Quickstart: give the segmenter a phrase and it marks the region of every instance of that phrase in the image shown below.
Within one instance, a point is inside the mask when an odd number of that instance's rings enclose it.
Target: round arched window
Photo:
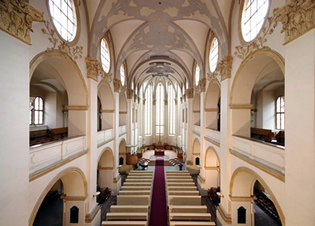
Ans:
[[[103,38],[101,42],[101,59],[103,70],[107,73],[109,72],[110,66],[110,56],[109,49],[107,41]]]
[[[261,29],[263,25],[268,11],[269,5],[269,0],[245,0],[242,13],[241,26],[242,34],[243,38],[246,42],[250,42],[251,41],[257,36]]]
[[[209,60],[210,70],[212,72],[214,72],[216,68],[218,60],[218,42],[217,38],[214,38],[212,41],[210,48]]]
[[[121,65],[120,70],[120,77],[122,86],[124,86],[125,82],[125,70],[123,65]]]
[[[53,23],[57,31],[64,40],[70,42],[74,40],[76,36],[77,30],[77,21],[75,7],[73,0],[49,0],[49,8],[50,14],[52,18]]]
[[[195,75],[195,81],[196,87],[198,85],[200,78],[200,68],[198,64],[196,64]]]

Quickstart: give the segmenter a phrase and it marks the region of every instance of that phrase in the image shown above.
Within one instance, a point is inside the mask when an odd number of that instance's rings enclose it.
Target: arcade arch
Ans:
[[[219,118],[220,112],[220,98],[221,94],[220,85],[219,81],[215,80],[212,80],[209,85],[207,91],[204,104],[205,108],[206,122],[205,124],[206,128],[212,129],[215,130],[219,130],[220,126],[220,116]]]
[[[111,88],[109,83],[103,81],[99,84],[98,89],[98,95],[102,108],[100,112],[101,112],[101,126],[102,130],[110,129],[113,128],[114,124],[113,125],[114,119],[115,99]]]
[[[207,186],[205,187],[216,187],[214,188],[220,187],[220,160],[218,155],[216,151],[213,147],[209,147],[206,151],[205,155],[204,166],[206,174],[205,179],[206,177],[206,182],[205,182]]]

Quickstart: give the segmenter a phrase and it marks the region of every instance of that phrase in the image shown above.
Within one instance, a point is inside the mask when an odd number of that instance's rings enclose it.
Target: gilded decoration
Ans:
[[[119,79],[115,77],[114,76],[113,82],[114,88],[114,92],[119,92],[121,87],[121,83],[120,79]]]
[[[203,92],[207,91],[206,90],[206,78],[205,77],[201,78],[201,80],[199,82],[200,91]]]
[[[112,76],[111,74],[107,75],[103,70],[101,63],[94,59],[93,57],[89,56],[90,57],[86,57],[87,73],[88,78],[95,79],[93,80],[98,81],[98,76],[101,76],[105,81],[110,83],[112,80]]]
[[[0,29],[30,45],[31,43],[30,35],[30,31],[33,32],[32,28],[32,24],[34,21],[41,22],[43,21],[43,13],[30,5],[26,1],[22,0],[0,0]]]
[[[76,60],[80,58],[82,58],[83,51],[83,47],[82,46],[78,46],[72,47],[70,46],[65,42],[55,37],[56,33],[56,31],[55,30],[50,28],[50,25],[48,21],[43,21],[46,29],[43,28],[42,31],[45,34],[50,36],[48,40],[52,43],[53,46],[50,48],[46,48],[49,50],[59,49],[62,52],[70,57],[74,60]]]
[[[127,88],[126,92],[127,90],[127,99],[132,99],[133,95],[133,90],[131,88]]]
[[[275,9],[273,12],[276,18],[276,21],[282,23],[282,28],[281,33],[285,31],[285,43],[287,43],[298,37],[314,27],[315,23],[314,13],[315,9],[315,2],[312,0],[287,0],[287,4],[279,9]]]
[[[193,98],[194,93],[194,89],[193,88],[189,88],[186,90],[187,98],[189,99]]]

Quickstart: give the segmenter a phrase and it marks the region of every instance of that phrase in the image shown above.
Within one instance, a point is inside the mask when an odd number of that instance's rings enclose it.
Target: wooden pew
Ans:
[[[201,205],[201,196],[175,196],[169,195],[168,198],[168,203],[169,207],[171,205]]]
[[[216,225],[215,222],[211,222],[207,221],[206,222],[200,221],[171,221],[170,224],[170,226],[205,226]]]
[[[122,220],[135,220],[142,221],[140,220],[147,221],[148,219],[148,213],[142,212],[108,212],[106,215],[106,219],[107,221]]]
[[[123,186],[151,186],[152,188],[153,181],[151,182],[124,182]]]
[[[120,190],[119,195],[131,195],[129,196],[133,195],[137,196],[138,195],[151,195],[151,189],[149,190],[127,190],[121,191]]]
[[[134,183],[141,182],[146,182],[150,183],[151,182],[152,184],[153,180],[154,179],[140,179],[142,178],[136,179],[130,179],[127,177],[125,181],[128,182],[136,182]]]
[[[180,174],[185,173],[189,173],[188,170],[184,170],[180,171],[170,170],[172,171],[166,171],[167,176],[168,174],[172,174],[175,173],[175,174],[180,173]]]
[[[170,180],[168,179],[191,179],[193,178],[189,175],[190,176],[181,176],[183,175],[176,176],[172,176],[174,175],[170,176],[168,175],[167,174],[166,179]]]
[[[147,221],[102,221],[102,226],[147,226]]]
[[[169,220],[172,221],[176,221],[180,220],[185,221],[206,221],[210,222],[211,220],[211,214],[209,213],[170,213],[169,216]]]
[[[182,186],[195,186],[195,183],[193,182],[177,183],[179,182],[168,182],[167,185],[169,187],[180,186],[184,187]]]
[[[189,191],[196,191],[197,189],[197,187],[195,186],[187,186],[183,187],[179,186],[168,186],[167,189],[169,191],[180,191],[184,190]]]
[[[170,206],[169,207],[169,213],[207,213],[208,211],[207,207],[206,205],[196,206],[183,205],[183,206],[176,205],[172,205]]]
[[[51,133],[52,139],[54,139],[63,138],[68,136],[68,128],[66,127],[62,128],[57,128],[51,129]]]
[[[150,186],[127,186],[125,185],[121,187],[122,192],[123,191],[128,190],[130,191],[131,190],[150,190],[151,192],[152,187]]]
[[[252,127],[251,130],[251,137],[256,139],[263,140],[267,142],[271,142],[273,137],[274,137],[274,133],[270,130],[269,129],[255,128]]]
[[[193,182],[193,179],[192,178],[186,179],[168,179],[167,177],[166,182],[169,183],[182,183],[189,182]]]
[[[149,195],[141,195],[137,196],[133,195],[132,196],[128,195],[117,195],[117,205],[150,205],[151,196]]]
[[[145,205],[112,205],[110,208],[110,212],[125,212],[123,213],[130,212],[137,212],[148,213],[149,206]]]
[[[135,175],[130,175],[126,178],[131,179],[151,179],[152,181],[153,177],[151,174],[150,176],[144,175],[139,175],[133,176]]]
[[[185,190],[177,191],[169,191],[168,189],[168,193],[169,197],[170,195],[174,196],[178,195],[179,196],[199,196],[199,191],[189,191]]]

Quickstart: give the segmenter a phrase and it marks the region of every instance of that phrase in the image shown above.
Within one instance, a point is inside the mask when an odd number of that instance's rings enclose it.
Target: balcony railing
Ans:
[[[98,132],[97,135],[97,142],[98,146],[103,144],[114,138],[114,133],[113,129],[106,129],[108,130],[103,130]]]
[[[65,140],[38,145],[32,146],[30,149],[29,161],[30,163],[29,167],[30,171],[30,175],[41,171],[47,168],[55,165],[66,160],[68,160],[72,157],[86,151],[87,147],[86,136],[81,136],[77,137],[71,138]]]
[[[193,133],[199,136],[200,136],[201,128],[199,125],[194,125],[194,128]]]
[[[217,144],[220,145],[220,131],[215,130],[208,128],[206,128],[205,137],[205,139]]]
[[[127,131],[126,125],[121,125],[123,126],[119,126],[119,136],[120,136],[126,133]]]
[[[254,162],[259,164],[264,167],[266,167],[282,175],[286,174],[285,173],[285,151],[284,147],[274,145],[257,141],[242,137],[237,136],[233,136],[232,139],[231,151],[237,155],[244,157]]]

